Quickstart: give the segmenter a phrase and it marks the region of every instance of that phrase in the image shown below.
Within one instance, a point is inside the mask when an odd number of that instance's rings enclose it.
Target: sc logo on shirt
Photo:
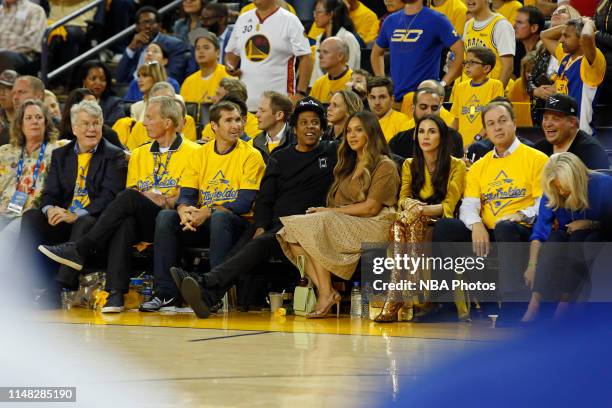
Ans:
[[[403,29],[396,29],[393,33],[391,40],[391,42],[399,42],[412,43],[418,41],[422,35],[424,31],[420,29],[409,29],[411,30]]]

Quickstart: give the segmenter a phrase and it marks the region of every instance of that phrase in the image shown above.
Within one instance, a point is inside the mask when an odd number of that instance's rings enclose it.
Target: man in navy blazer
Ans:
[[[57,243],[76,239],[85,233],[95,224],[96,218],[125,187],[127,170],[127,164],[124,152],[102,138],[102,128],[103,122],[102,111],[97,103],[90,101],[83,101],[71,108],[71,122],[76,139],[64,146],[53,151],[50,168],[42,194],[40,207],[26,211],[23,215],[21,235],[18,247],[28,259],[39,257],[41,268],[37,268],[35,287],[47,289],[47,300],[56,306],[59,301],[59,285],[51,280],[56,269],[53,264],[43,261],[44,257],[36,250],[40,244]],[[78,285],[78,275],[65,266],[59,270],[54,279],[62,285],[75,290]]]
[[[116,70],[116,79],[120,82],[125,83],[129,83],[134,77],[137,67],[143,63],[146,47],[152,42],[160,43],[168,52],[168,63],[166,67],[168,76],[174,78],[180,83],[184,80],[184,75],[189,55],[189,48],[187,44],[175,37],[160,33],[160,24],[161,20],[158,12],[154,7],[146,6],[139,9],[136,13],[136,33],[128,46],[125,50]]]

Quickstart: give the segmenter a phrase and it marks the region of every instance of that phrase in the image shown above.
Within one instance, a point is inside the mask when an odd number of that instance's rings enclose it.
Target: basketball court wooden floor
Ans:
[[[142,395],[142,406],[206,407],[372,407],[386,399],[392,399],[402,385],[419,378],[420,374],[449,358],[467,351],[474,351],[511,336],[507,330],[490,328],[489,322],[420,324],[405,322],[384,325],[345,316],[316,320],[292,316],[278,317],[266,312],[231,313],[202,320],[191,314],[172,314],[127,312],[111,316],[84,309],[32,313],[28,320],[59,329],[83,350],[74,351],[99,355],[110,353],[126,363],[102,380],[111,383],[129,383],[163,389],[172,394],[172,403],[151,401]]]

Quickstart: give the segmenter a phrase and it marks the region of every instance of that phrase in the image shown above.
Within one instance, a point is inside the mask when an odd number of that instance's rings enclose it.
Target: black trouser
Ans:
[[[100,216],[94,227],[81,239],[76,242],[79,253],[85,257],[91,256],[96,249],[108,248],[108,260],[106,272],[106,291],[114,290],[124,293],[128,292],[131,270],[132,245],[141,241],[153,242],[156,216],[162,209],[138,191],[131,189],[127,189],[117,195]]]
[[[558,301],[562,295],[568,296],[567,300],[575,300],[576,297],[590,281],[589,276],[590,268],[601,247],[597,245],[589,245],[589,243],[602,241],[602,236],[599,231],[580,230],[568,235],[565,231],[558,230],[551,233],[547,241],[543,243],[539,254],[534,285],[534,292],[541,294],[546,301]],[[571,246],[563,243],[572,244]]]
[[[215,284],[215,286],[204,291],[203,298],[209,305],[213,305],[220,301],[224,295],[238,279],[242,276],[250,273],[262,264],[266,263],[272,256],[281,258],[285,256],[276,237],[276,233],[281,229],[282,225],[275,225],[269,230],[254,239],[252,238],[256,229],[255,227],[249,228],[244,234],[228,255],[227,259],[221,264],[213,268],[207,275],[207,282]]]
[[[34,287],[41,288],[51,288],[53,278],[62,284],[74,289],[78,284],[78,276],[72,269],[62,265],[58,271],[58,265],[38,251],[38,245],[53,245],[64,242],[77,240],[88,232],[96,222],[96,218],[88,215],[80,217],[72,224],[63,222],[55,226],[50,225],[46,216],[40,209],[30,209],[23,214],[21,231],[18,246],[18,251],[22,251],[27,258],[21,259],[30,259],[34,257],[35,278]]]
[[[506,246],[498,245],[499,252],[498,256],[500,264],[501,273],[499,277],[500,294],[502,294],[504,300],[526,300],[528,296],[528,291],[524,283],[523,275],[529,255],[525,250],[517,252],[519,246]],[[460,219],[441,219],[435,225],[433,237],[433,242],[472,242],[472,233]],[[525,226],[518,223],[507,221],[498,222],[493,230],[488,230],[491,242],[508,243],[528,242],[532,232],[531,228]]]

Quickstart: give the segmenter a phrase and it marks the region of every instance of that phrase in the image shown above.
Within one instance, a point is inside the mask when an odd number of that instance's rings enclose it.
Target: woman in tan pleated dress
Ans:
[[[387,242],[389,227],[395,219],[394,207],[397,201],[400,180],[397,165],[389,158],[390,152],[376,116],[370,112],[357,112],[349,118],[338,153],[338,160],[334,172],[334,181],[327,196],[327,207],[308,208],[307,214],[284,217],[280,219],[284,226],[276,235],[286,256],[295,264],[298,256],[303,255],[306,259],[305,271],[319,291],[315,311],[306,316],[312,318],[325,317],[334,304],[338,307],[340,296],[332,287],[331,274],[350,280],[360,259],[362,242]]]

